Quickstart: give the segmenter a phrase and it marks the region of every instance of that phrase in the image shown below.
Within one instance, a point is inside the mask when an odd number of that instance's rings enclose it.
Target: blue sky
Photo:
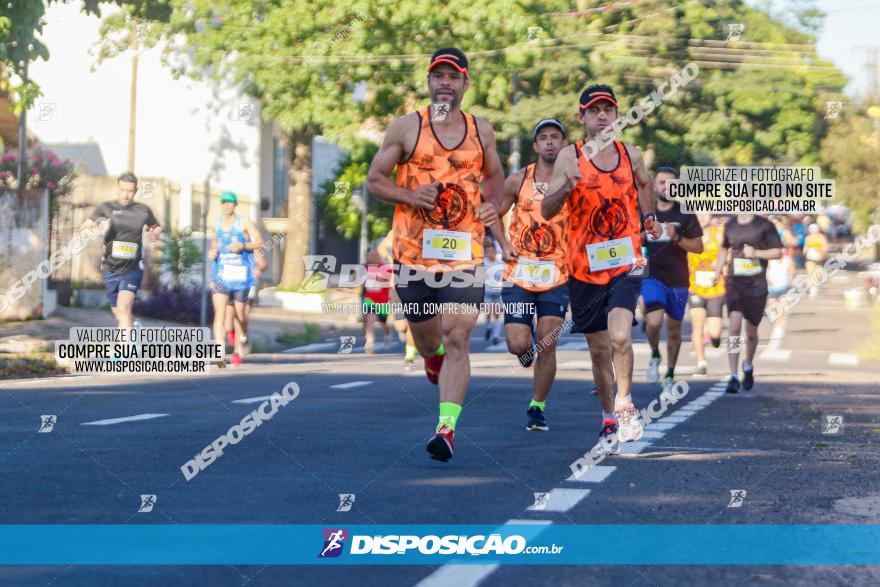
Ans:
[[[880,24],[880,0],[819,0],[815,3],[826,15],[823,26],[818,36],[817,50],[820,56],[831,61],[851,79],[846,89],[850,96],[859,96],[868,88],[869,78],[866,65],[868,57],[867,47],[880,47],[880,36],[877,31]],[[776,10],[783,10],[792,3],[788,0],[774,0],[773,5]],[[746,0],[749,5],[759,6],[765,3],[760,0]]]

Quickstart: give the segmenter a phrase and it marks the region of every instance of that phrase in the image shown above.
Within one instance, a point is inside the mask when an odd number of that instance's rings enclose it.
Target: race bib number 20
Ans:
[[[429,229],[423,232],[422,256],[427,259],[454,260],[472,260],[471,233],[460,231],[438,230]]]

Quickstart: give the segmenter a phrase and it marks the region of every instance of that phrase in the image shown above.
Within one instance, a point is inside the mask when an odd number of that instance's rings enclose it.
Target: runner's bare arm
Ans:
[[[155,242],[157,240],[162,236],[163,232],[161,225],[155,224],[147,227],[147,232],[148,238],[151,242]]]
[[[219,247],[216,235],[212,235],[210,248],[208,252],[208,259],[211,261],[215,261],[219,253]]]
[[[783,248],[761,249],[757,249],[748,245],[744,246],[744,257],[766,260],[780,259],[783,255]]]
[[[504,171],[497,150],[494,130],[489,122],[476,117],[478,133],[483,146],[483,180],[482,184],[485,200],[493,204],[500,213],[499,205],[504,187]]]
[[[244,245],[245,250],[252,251],[256,251],[264,246],[264,242],[261,234],[254,222],[249,219],[245,219],[243,226],[245,232],[249,240]]]
[[[544,218],[548,220],[553,218],[561,210],[581,176],[577,158],[576,145],[570,145],[562,149],[557,158],[548,188],[544,198],[541,203],[541,211]]]
[[[716,285],[720,281],[724,268],[727,266],[730,249],[722,246],[718,250],[716,261],[715,271],[713,281]]]
[[[655,215],[655,202],[653,182],[651,177],[647,170],[643,157],[639,149],[631,145],[626,144],[624,145],[631,160],[634,173],[634,180],[637,188],[639,203],[643,216],[651,215]],[[659,222],[654,222],[650,225],[645,223],[645,229],[649,231],[655,239],[662,235],[662,228]]]
[[[500,201],[497,207],[500,216],[504,216],[509,211],[516,201],[519,189],[522,184],[524,175],[526,168],[523,168],[513,173],[505,180],[503,188],[503,193]]]
[[[702,237],[694,237],[692,238],[682,238],[675,244],[689,253],[699,254],[703,252],[703,246]]]
[[[399,186],[391,179],[391,175],[398,162],[409,154],[407,139],[412,143],[416,140],[415,136],[418,132],[419,119],[417,114],[413,113],[397,119],[388,129],[382,146],[372,161],[367,178],[367,191],[376,198],[389,203],[408,205],[426,209],[432,209],[438,192],[439,182],[433,182],[414,191]]]

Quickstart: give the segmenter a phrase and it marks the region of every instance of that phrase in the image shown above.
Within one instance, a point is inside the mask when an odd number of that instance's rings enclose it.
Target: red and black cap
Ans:
[[[580,110],[584,110],[593,104],[599,101],[604,100],[608,101],[618,108],[618,104],[612,88],[608,85],[602,84],[595,84],[587,87],[582,93],[580,97]]]
[[[429,72],[440,63],[445,63],[450,65],[469,78],[468,67],[468,60],[463,52],[456,48],[443,48],[433,54],[428,69]]]

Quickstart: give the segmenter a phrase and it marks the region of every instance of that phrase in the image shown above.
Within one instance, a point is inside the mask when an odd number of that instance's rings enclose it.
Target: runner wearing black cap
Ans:
[[[432,55],[427,81],[432,104],[396,120],[388,129],[382,147],[373,160],[367,179],[368,193],[396,206],[393,224],[393,258],[398,271],[395,277],[397,295],[403,304],[417,309],[405,312],[419,353],[424,357],[428,380],[439,385],[439,420],[435,432],[426,446],[431,457],[444,461],[452,458],[454,433],[470,378],[469,339],[479,314],[477,308],[484,298],[484,288],[477,269],[483,266],[483,241],[486,225],[501,242],[505,261],[511,254],[494,204],[501,198],[505,176],[496,149],[494,132],[490,123],[460,110],[461,100],[469,85],[468,58],[457,48],[443,48]],[[437,313],[434,304],[449,304],[448,310]],[[396,166],[396,182],[390,178]]]
[[[605,85],[591,85],[582,92],[577,120],[585,127],[586,139],[562,150],[557,159],[548,191],[542,202],[542,212],[545,218],[551,219],[567,207],[567,262],[570,297],[574,324],[571,331],[585,334],[588,342],[594,379],[599,388],[603,411],[600,441],[609,438],[614,453],[617,441],[624,442],[640,439],[644,430],[630,396],[633,367],[631,328],[641,281],[632,277],[645,269],[641,248],[643,227],[656,238],[661,235],[661,225],[655,221],[652,183],[640,151],[635,147],[610,139],[611,124],[618,118],[618,106],[612,87]],[[616,398],[613,392],[615,374],[617,385]]]
[[[753,361],[759,340],[758,328],[763,316],[768,294],[766,271],[769,260],[782,258],[783,246],[777,230],[770,220],[753,214],[741,214],[729,220],[725,226],[723,240],[718,253],[714,278],[715,283],[719,283],[725,264],[728,268],[725,286],[729,320],[729,337],[728,356],[731,375],[726,387],[727,393],[737,393],[741,386],[738,378],[740,349],[742,345],[741,335],[743,318],[746,322],[746,356],[743,362],[742,388],[749,391],[754,384]]]
[[[555,117],[539,120],[533,131],[533,149],[538,157],[536,162],[511,174],[506,181],[499,209],[502,216],[513,207],[508,237],[518,256],[508,262],[504,275],[507,286],[501,291],[505,309],[505,334],[509,351],[516,356],[524,367],[531,366],[536,357],[532,397],[527,413],[529,430],[549,430],[545,415],[545,403],[556,375],[556,345],[569,304],[567,268],[565,262],[566,216],[563,212],[547,222],[541,214],[541,203],[553,172],[554,164],[559,153],[568,144],[566,127]],[[535,316],[537,314],[537,336],[535,341]]]

